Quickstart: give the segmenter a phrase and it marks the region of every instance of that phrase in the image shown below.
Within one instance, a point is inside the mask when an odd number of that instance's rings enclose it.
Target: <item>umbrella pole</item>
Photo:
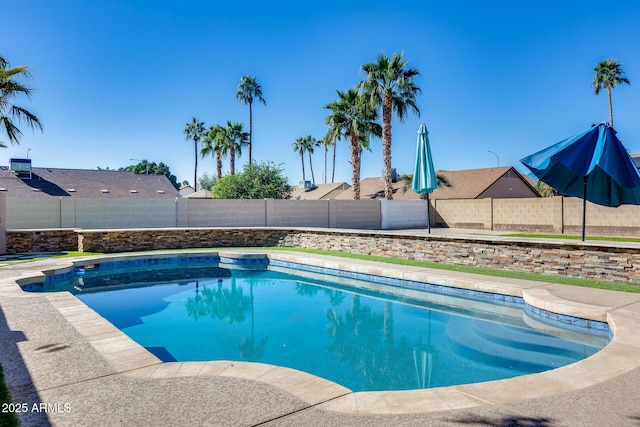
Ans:
[[[430,206],[429,197],[429,193],[427,193],[426,202],[427,200],[427,217],[428,229],[428,233],[429,235],[431,230],[430,223]]]
[[[587,188],[587,184],[588,176],[585,176],[584,179],[583,201],[582,225],[582,236],[581,234],[582,241],[585,241],[585,237],[586,215],[586,208]]]

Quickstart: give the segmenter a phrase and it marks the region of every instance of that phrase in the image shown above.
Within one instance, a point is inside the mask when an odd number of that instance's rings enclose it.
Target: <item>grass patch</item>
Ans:
[[[533,238],[541,238],[571,240],[581,240],[581,236],[567,235],[541,234],[512,233],[514,234],[505,234],[501,236],[510,237]],[[587,235],[586,240],[604,241],[625,242],[631,242],[635,243],[640,242],[640,238],[614,237],[588,236]]]
[[[4,404],[8,404],[11,403],[11,398],[7,387],[4,381],[4,376],[1,364],[0,367],[0,406],[4,407]],[[0,427],[15,427],[19,425],[18,420],[14,412],[8,412],[6,413],[0,413]]]
[[[400,259],[378,256],[347,253],[332,251],[312,249],[283,247],[272,247],[263,249],[292,251],[334,256],[380,262],[392,264],[413,266],[490,276],[526,280],[602,289],[636,293],[640,293],[640,286],[614,282],[585,279],[569,277],[544,275],[536,273],[510,271],[502,269],[495,269],[447,264],[425,261]]]
[[[76,257],[83,256],[101,255],[104,253],[92,252],[88,252],[68,251],[62,251],[60,255],[53,257],[56,258]]]
[[[96,255],[100,255],[101,253],[82,252],[74,251],[59,251],[61,252],[39,253],[22,253],[0,256],[0,264],[19,264],[29,262],[38,261],[46,259],[57,259],[73,257]]]

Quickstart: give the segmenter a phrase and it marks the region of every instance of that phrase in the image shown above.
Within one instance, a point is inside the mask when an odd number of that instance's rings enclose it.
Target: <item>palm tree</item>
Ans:
[[[230,163],[230,174],[235,176],[235,162],[236,152],[240,157],[243,146],[248,144],[249,134],[243,131],[243,123],[227,121],[225,129],[225,144],[229,151]]]
[[[413,179],[413,174],[405,174],[400,176],[400,179],[403,183],[402,192],[405,193],[411,189],[412,189]],[[450,187],[452,186],[446,177],[440,174],[436,174],[437,187]],[[427,198],[427,193],[419,195],[421,199],[426,200]]]
[[[9,62],[0,55],[0,130],[4,129],[4,131],[12,144],[19,144],[21,139],[22,133],[12,119],[23,122],[33,129],[37,128],[42,131],[43,127],[38,117],[24,108],[16,105],[11,102],[12,99],[20,95],[25,95],[29,100],[33,89],[19,82],[18,79],[28,79],[31,77],[30,72],[27,66],[19,66],[11,68]],[[6,145],[0,143],[0,147],[6,147]]]
[[[628,78],[624,77],[624,72],[622,71],[620,62],[614,59],[606,59],[596,65],[594,69],[596,73],[593,80],[592,85],[596,95],[598,95],[601,89],[606,88],[608,93],[608,101],[611,127],[613,127],[613,117],[612,108],[611,89],[616,87],[622,83],[631,84]]]
[[[322,145],[324,148],[324,170],[323,181],[326,185],[327,181],[327,158],[329,147],[332,146],[334,147],[333,168],[333,173],[335,170],[335,141],[328,136],[325,137],[318,141],[318,145]],[[333,178],[332,181],[333,183]]]
[[[294,152],[298,152],[300,154],[302,167],[302,178],[303,182],[306,181],[304,162],[304,152],[306,148],[306,144],[304,140],[304,136],[296,139],[296,141],[292,144],[293,150]]]
[[[380,137],[382,132],[380,125],[376,121],[378,116],[376,111],[357,89],[350,89],[346,92],[337,91],[338,100],[328,104],[324,107],[332,111],[325,121],[329,127],[328,138],[335,140],[344,138],[350,142],[350,147],[352,170],[353,199],[360,200],[360,160],[362,149],[369,147],[369,139],[371,135]]]
[[[263,98],[261,85],[257,82],[255,77],[249,75],[241,77],[241,82],[238,87],[237,99],[242,103],[248,104],[250,116],[249,125],[250,126],[249,133],[249,164],[252,164],[252,105],[254,100],[257,100],[261,102],[266,106],[266,100]]]
[[[304,137],[305,149],[307,152],[309,157],[310,169],[312,177],[312,183],[315,187],[315,179],[312,164],[312,159],[311,154],[313,154],[314,150],[314,149],[318,144],[317,140],[310,135],[308,135]]]
[[[394,112],[402,123],[407,114],[408,110],[413,110],[419,117],[419,110],[416,104],[416,97],[420,90],[412,79],[420,73],[414,68],[405,69],[408,61],[403,59],[403,53],[393,55],[391,59],[383,54],[379,55],[377,62],[363,64],[362,69],[367,75],[367,80],[362,84],[372,103],[376,108],[382,106],[382,133],[384,174],[385,184],[385,198],[391,201],[393,192],[391,174],[391,152],[392,136],[391,127],[392,116]]]
[[[202,139],[203,147],[201,150],[201,155],[204,159],[207,155],[213,155],[215,152],[216,160],[216,169],[218,181],[222,176],[222,157],[227,154],[227,149],[224,144],[225,133],[225,129],[219,125],[215,125],[210,127],[208,131]]]
[[[194,142],[195,157],[194,176],[194,189],[197,190],[197,175],[198,153],[198,142],[201,137],[205,131],[205,124],[194,117],[192,121],[187,123],[184,130],[185,139],[188,141],[192,139]]]
[[[552,197],[556,194],[556,190],[552,187],[545,183],[541,181],[537,181],[535,188],[542,197]]]

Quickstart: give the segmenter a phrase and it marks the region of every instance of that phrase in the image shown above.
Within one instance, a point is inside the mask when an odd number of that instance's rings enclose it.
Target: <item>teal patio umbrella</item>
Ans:
[[[421,124],[418,131],[416,154],[416,160],[412,184],[412,190],[421,195],[427,194],[427,215],[428,231],[430,234],[430,217],[429,213],[430,207],[429,198],[429,194],[437,188],[437,180],[433,163],[428,136],[428,132],[425,124]]]

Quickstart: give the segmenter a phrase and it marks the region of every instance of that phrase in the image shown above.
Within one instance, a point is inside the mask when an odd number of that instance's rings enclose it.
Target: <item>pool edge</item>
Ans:
[[[177,254],[187,256],[218,253],[237,257],[248,254],[264,254],[271,258],[318,264],[327,267],[333,266],[377,273],[387,272],[404,277],[429,277],[428,281],[441,280],[445,286],[475,286],[484,291],[488,289],[507,289],[510,294],[520,292],[529,303],[542,309],[556,307],[560,310],[586,310],[588,316],[605,317],[615,334],[611,342],[598,353],[582,361],[550,371],[503,380],[422,390],[375,392],[353,392],[333,382],[304,372],[272,365],[244,362],[174,362],[163,364],[154,356],[69,293],[47,298],[62,314],[65,318],[111,365],[118,373],[134,377],[159,378],[218,375],[254,379],[284,390],[308,404],[327,411],[348,414],[394,414],[428,412],[504,403],[546,396],[579,389],[608,380],[640,366],[640,360],[633,356],[640,353],[640,339],[633,333],[640,325],[637,313],[621,307],[608,307],[561,299],[554,295],[548,283],[526,282],[511,286],[487,276],[476,276],[475,281],[467,275],[415,267],[407,267],[333,257],[277,251],[223,251],[202,250],[198,251],[171,251],[102,255],[75,259],[33,263],[31,274],[21,272],[18,276],[0,281],[0,293],[9,291],[16,296],[16,280],[29,280],[42,275],[42,271],[62,270],[72,267],[75,261],[81,263],[115,258],[128,259],[153,256],[158,257]],[[105,336],[116,332],[105,329],[102,335],[94,330],[88,335],[81,330],[92,313],[122,336]],[[13,281],[13,288],[9,289],[7,281]],[[86,313],[73,299],[91,313]],[[221,363],[228,363],[220,371]],[[114,351],[114,344],[121,350]]]

